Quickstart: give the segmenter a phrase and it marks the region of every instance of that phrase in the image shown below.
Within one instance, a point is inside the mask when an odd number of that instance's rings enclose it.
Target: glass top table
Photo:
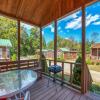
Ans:
[[[27,89],[31,86],[33,85],[37,78],[37,73],[31,70],[14,70],[12,71],[11,71],[0,73],[0,98],[6,97],[10,97],[16,94],[21,92],[22,91]]]

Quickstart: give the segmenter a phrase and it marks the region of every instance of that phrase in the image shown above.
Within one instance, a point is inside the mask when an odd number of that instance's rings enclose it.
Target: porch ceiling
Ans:
[[[18,19],[27,23],[33,24],[37,26],[43,26],[55,20],[56,19],[57,19],[79,8],[84,4],[86,5],[94,1],[97,1],[95,0],[0,0],[0,14],[2,14],[13,18]]]

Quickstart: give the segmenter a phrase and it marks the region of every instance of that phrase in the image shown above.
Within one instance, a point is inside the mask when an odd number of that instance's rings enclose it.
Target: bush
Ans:
[[[73,76],[72,80],[73,78],[72,82],[75,84],[80,86],[81,82],[81,65],[77,64],[76,64],[73,69]],[[80,55],[76,61],[76,63],[82,63],[82,57]]]
[[[100,85],[96,84],[92,84],[90,87],[90,91],[95,93],[100,94]]]
[[[89,57],[86,61],[87,64],[90,65],[92,64],[92,62],[90,58]]]
[[[100,65],[100,62],[97,62],[96,65]]]
[[[48,72],[48,67],[45,56],[42,54],[42,59],[41,63],[43,72]]]
[[[11,57],[12,62],[13,61],[16,61],[17,59],[17,55],[15,54],[14,53]]]

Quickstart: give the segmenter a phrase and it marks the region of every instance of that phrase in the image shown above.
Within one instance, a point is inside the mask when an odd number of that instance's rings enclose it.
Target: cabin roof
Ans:
[[[70,51],[70,49],[68,48],[60,48],[61,51],[66,52]]]
[[[52,22],[53,21],[58,19],[80,8],[84,5],[86,6],[91,3],[94,2],[98,1],[96,0],[0,0],[0,14],[10,17],[15,19],[20,20],[27,23],[41,27],[46,25]]]
[[[7,47],[12,47],[11,41],[8,39],[0,39],[0,46]]]
[[[100,43],[96,43],[92,45],[92,48],[100,48]]]

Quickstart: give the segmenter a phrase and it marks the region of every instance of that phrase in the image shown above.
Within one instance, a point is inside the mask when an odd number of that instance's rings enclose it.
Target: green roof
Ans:
[[[68,48],[60,48],[61,51],[66,52],[71,50]]]
[[[47,52],[49,50],[46,49],[42,49],[43,52]]]
[[[12,47],[11,41],[8,39],[0,39],[0,46],[8,47]]]

